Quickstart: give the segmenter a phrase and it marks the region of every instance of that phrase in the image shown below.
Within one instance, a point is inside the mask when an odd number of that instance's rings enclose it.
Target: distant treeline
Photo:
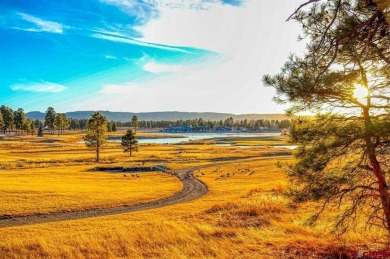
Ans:
[[[129,118],[136,116],[139,121],[166,121],[189,120],[193,120],[197,118],[201,118],[204,120],[217,121],[224,120],[231,117],[235,120],[257,120],[261,119],[272,120],[282,120],[287,119],[286,115],[282,114],[239,114],[207,112],[181,112],[173,111],[151,112],[142,112],[138,113],[132,112],[123,112],[101,111],[97,111],[100,113],[107,118],[108,121],[120,121],[124,122],[129,121]],[[82,119],[89,119],[91,115],[96,112],[96,111],[80,111],[66,112],[67,118]],[[43,121],[45,117],[45,112],[34,111],[26,112],[27,118],[34,120],[38,119]]]
[[[33,134],[37,132],[41,136],[44,130],[48,131],[52,134],[56,133],[62,134],[64,130],[85,130],[88,125],[88,119],[77,119],[69,118],[63,113],[57,113],[51,106],[46,110],[44,120],[33,120],[27,119],[24,109],[20,108],[15,111],[3,104],[0,108],[0,128],[4,134],[13,132],[17,134]],[[151,129],[177,127],[185,127],[197,128],[202,127],[210,130],[214,130],[223,128],[228,129],[244,129],[252,131],[257,131],[270,129],[274,130],[279,129],[289,129],[291,125],[291,120],[267,120],[263,119],[257,120],[235,120],[231,117],[224,120],[215,121],[207,120],[200,118],[187,120],[167,121],[147,120],[137,121],[137,127],[143,129]],[[108,123],[108,132],[116,131],[119,128],[125,128],[134,127],[133,122],[135,115],[128,122],[112,121]]]
[[[141,128],[151,129],[160,128],[181,127],[185,126],[195,128],[200,127],[212,129],[221,128],[229,128],[254,130],[273,129],[286,129],[291,127],[291,121],[286,119],[284,120],[263,120],[265,119],[257,120],[235,120],[231,117],[224,120],[214,121],[208,120],[204,120],[201,118],[190,120],[164,121],[138,121],[138,127]],[[110,122],[115,123],[117,127],[132,127],[131,121],[127,122]]]
[[[62,134],[64,130],[81,130],[86,129],[87,125],[87,120],[79,120],[68,118],[65,114],[61,113],[56,113],[53,107],[49,107],[45,114],[45,119],[42,121],[37,119],[35,120],[31,120],[26,117],[26,114],[23,108],[20,108],[15,111],[8,107],[3,104],[0,108],[0,129],[4,134],[8,133],[23,134],[32,134],[38,132],[38,135],[43,135],[44,129],[49,130],[52,135],[56,130],[60,134]]]

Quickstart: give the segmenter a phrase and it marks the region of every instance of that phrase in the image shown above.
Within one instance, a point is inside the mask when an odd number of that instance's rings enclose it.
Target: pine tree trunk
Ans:
[[[100,150],[98,145],[96,148],[96,162],[99,162],[100,158]]]
[[[381,202],[384,215],[385,227],[387,228],[389,235],[390,239],[390,196],[388,190],[388,185],[385,178],[379,162],[377,159],[376,154],[375,146],[372,140],[374,128],[369,113],[369,109],[364,109],[363,113],[365,121],[365,138],[367,149],[366,151],[371,165],[373,170],[373,174],[374,174],[378,182],[378,190]]]
[[[390,237],[390,199],[388,189],[388,185],[387,185],[385,177],[384,177],[379,163],[376,158],[375,154],[373,155],[369,155],[369,159],[373,169],[374,174],[377,179],[378,183],[378,189],[381,201],[384,214],[386,227],[388,231]]]

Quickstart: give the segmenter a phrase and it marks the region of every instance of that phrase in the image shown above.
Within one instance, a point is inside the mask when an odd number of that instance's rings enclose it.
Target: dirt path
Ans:
[[[90,209],[80,211],[60,212],[56,212],[48,214],[43,214],[27,216],[5,217],[0,218],[0,228],[19,226],[53,222],[72,220],[96,217],[118,214],[139,211],[153,209],[194,200],[202,196],[208,192],[208,186],[193,176],[193,172],[200,169],[220,165],[263,159],[265,158],[252,158],[250,159],[241,159],[217,162],[212,164],[197,166],[175,171],[176,175],[182,183],[183,187],[181,191],[172,196],[155,201],[127,206],[116,207],[112,208]]]

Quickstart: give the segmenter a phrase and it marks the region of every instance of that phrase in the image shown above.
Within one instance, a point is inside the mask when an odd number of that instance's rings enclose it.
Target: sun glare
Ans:
[[[361,85],[356,85],[354,91],[353,96],[357,99],[363,99],[367,97],[369,93],[368,90],[368,89]]]

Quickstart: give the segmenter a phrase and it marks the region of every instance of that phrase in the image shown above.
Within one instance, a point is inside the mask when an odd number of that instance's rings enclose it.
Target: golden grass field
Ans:
[[[327,212],[315,226],[308,225],[307,220],[321,205],[316,203],[295,204],[285,195],[287,180],[284,171],[276,165],[278,161],[284,163],[292,160],[291,150],[268,147],[254,147],[242,148],[234,146],[196,145],[140,145],[140,151],[131,158],[121,150],[118,143],[109,143],[102,151],[102,165],[116,166],[121,165],[126,166],[139,165],[144,161],[149,165],[166,165],[172,170],[233,159],[238,161],[224,165],[217,165],[196,171],[195,175],[209,187],[209,191],[205,196],[193,201],[157,209],[93,218],[0,229],[0,258],[197,258],[316,258],[320,255],[337,255],[347,250],[370,249],[380,246],[381,232],[362,232],[361,227],[340,237],[332,233],[332,212]],[[0,192],[1,196],[0,215],[22,215],[125,205],[154,200],[172,195],[180,190],[181,184],[177,178],[163,173],[139,173],[140,178],[126,177],[122,175],[90,171],[95,167],[94,154],[81,143],[82,135],[78,132],[58,137],[48,135],[41,139],[34,137],[4,137],[0,144]],[[278,145],[287,141],[283,136],[259,139],[231,140],[235,144]]]

